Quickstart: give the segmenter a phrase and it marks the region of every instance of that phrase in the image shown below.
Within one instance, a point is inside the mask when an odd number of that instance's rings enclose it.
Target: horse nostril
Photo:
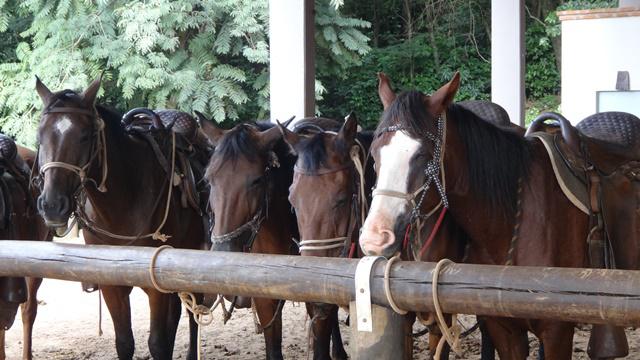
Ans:
[[[40,195],[37,200],[37,208],[39,212],[43,212],[45,208],[46,203],[43,195]]]
[[[389,246],[395,243],[395,235],[392,231],[388,230],[381,230],[380,232],[382,236],[382,243],[384,247]]]
[[[58,210],[59,214],[65,214],[68,212],[69,208],[69,199],[65,196],[59,196],[57,200],[58,206]]]

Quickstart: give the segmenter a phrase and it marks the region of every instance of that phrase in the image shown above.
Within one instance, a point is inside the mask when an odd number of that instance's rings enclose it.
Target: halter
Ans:
[[[446,193],[446,184],[444,166],[444,154],[446,138],[446,113],[442,113],[437,120],[437,130],[436,135],[428,132],[423,135],[433,143],[434,154],[432,159],[428,161],[424,170],[425,178],[425,182],[417,189],[411,193],[407,193],[386,189],[374,189],[372,193],[372,197],[379,196],[384,196],[398,198],[410,203],[412,207],[411,215],[403,243],[403,248],[406,248],[410,236],[412,225],[415,221],[419,239],[421,238],[420,233],[422,226],[422,222],[434,214],[438,209],[442,208],[438,221],[428,239],[420,249],[420,254],[424,253],[427,247],[430,246],[432,240],[439,228],[445,213],[449,206],[448,199]],[[426,213],[421,213],[421,207],[427,192],[434,184],[440,198],[440,202],[432,209]],[[403,131],[406,129],[400,125],[396,124],[383,129],[382,132],[390,132]],[[413,255],[417,259],[416,254]]]
[[[350,154],[351,162],[340,167],[332,169],[327,169],[319,172],[313,173],[302,169],[296,165],[293,170],[298,173],[310,176],[320,176],[328,174],[347,170],[353,167],[359,176],[355,183],[358,183],[356,192],[353,196],[352,203],[352,208],[347,227],[347,232],[346,236],[324,239],[312,239],[302,240],[298,243],[300,252],[305,251],[318,251],[342,248],[344,249],[341,257],[353,257],[355,249],[355,242],[348,242],[352,237],[354,227],[357,226],[357,220],[353,220],[355,212],[357,219],[358,207],[358,203],[360,207],[361,226],[363,224],[367,213],[368,205],[366,201],[364,171],[363,160],[365,165],[368,159],[364,147],[360,141],[356,139],[356,145],[350,149]],[[337,136],[337,133],[332,131],[323,131],[321,132]]]
[[[250,251],[251,249],[263,222],[268,216],[269,198],[268,189],[265,188],[264,200],[262,205],[250,220],[230,232],[220,235],[214,235],[212,229],[211,230],[210,240],[213,245],[217,245],[231,242],[249,230],[251,231],[251,234],[247,240],[243,245],[243,250]],[[268,164],[264,172],[265,184],[269,181],[268,177],[274,168],[279,168],[280,166],[279,160],[275,152],[271,151],[268,154]]]

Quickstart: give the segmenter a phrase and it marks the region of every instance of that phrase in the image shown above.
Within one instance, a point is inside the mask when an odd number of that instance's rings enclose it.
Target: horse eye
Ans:
[[[250,186],[253,187],[261,184],[263,179],[263,177],[261,176],[259,177],[258,177],[251,182]]]
[[[349,198],[343,197],[339,198],[335,201],[335,203],[334,208],[338,208],[345,205],[347,203],[348,199]]]

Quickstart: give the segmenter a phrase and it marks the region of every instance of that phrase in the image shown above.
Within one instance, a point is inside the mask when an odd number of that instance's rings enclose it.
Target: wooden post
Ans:
[[[368,332],[358,331],[355,301],[351,301],[349,306],[350,310],[350,319],[351,338],[350,343],[351,349],[350,358],[356,360],[378,359],[383,360],[412,359],[412,354],[411,349],[406,349],[405,342],[407,336],[411,337],[407,332],[406,320],[405,317],[396,313],[391,309],[377,305],[372,305],[372,320],[373,332]]]

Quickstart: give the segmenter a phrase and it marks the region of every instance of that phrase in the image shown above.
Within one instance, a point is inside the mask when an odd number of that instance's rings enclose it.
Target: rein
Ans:
[[[352,258],[355,252],[355,241],[352,239],[358,219],[354,220],[354,213],[356,213],[355,217],[357,218],[358,204],[360,208],[360,225],[364,224],[367,212],[368,206],[366,199],[366,194],[364,172],[363,159],[365,165],[368,159],[364,147],[360,141],[356,139],[357,145],[351,146],[350,153],[351,162],[340,167],[332,169],[327,169],[319,172],[313,173],[304,170],[295,165],[294,170],[295,172],[309,176],[320,176],[350,169],[352,165],[359,177],[356,180],[356,193],[353,197],[352,209],[347,228],[347,232],[346,236],[324,239],[312,239],[302,240],[298,243],[300,252],[305,251],[318,251],[342,248],[344,249],[342,257],[346,256]],[[337,135],[337,132],[327,131],[322,131],[328,134]],[[349,244],[348,240],[352,240]]]

